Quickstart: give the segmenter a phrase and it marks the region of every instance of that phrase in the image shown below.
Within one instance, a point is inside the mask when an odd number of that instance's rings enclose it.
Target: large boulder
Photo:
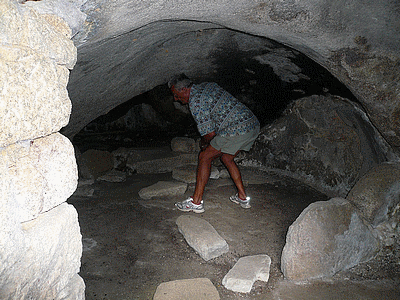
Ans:
[[[383,162],[396,157],[391,149],[368,119],[364,111],[357,105],[346,99],[335,96],[319,96],[315,95],[297,100],[285,111],[283,117],[262,130],[249,156],[251,160],[257,160],[259,165],[269,169],[274,169],[303,180],[317,188],[333,196],[338,195],[345,197],[353,185],[371,168]]]
[[[384,245],[389,246],[393,244],[395,239],[400,236],[400,230],[399,226],[400,222],[400,165],[397,163],[384,163],[373,168],[356,183],[347,196],[346,199],[356,207],[359,211],[361,216],[371,224],[376,234],[382,241]]]
[[[105,175],[107,172],[111,171],[114,167],[114,158],[111,152],[102,150],[93,149],[89,149],[80,155],[77,156],[77,160],[79,171],[81,178],[89,179],[92,178],[96,179],[101,176]]]
[[[313,203],[307,207],[290,227],[287,234],[286,241],[282,254],[281,261],[281,269],[286,279],[297,281],[301,281],[318,278],[329,277],[340,271],[348,269],[360,263],[372,259],[379,250],[379,243],[367,226],[363,222],[357,213],[356,209],[346,200],[342,198],[334,198],[328,201]]]
[[[396,163],[384,163],[373,168],[358,181],[346,197],[347,200],[357,207],[363,217],[374,226],[393,218],[399,209],[400,201],[400,164]]]

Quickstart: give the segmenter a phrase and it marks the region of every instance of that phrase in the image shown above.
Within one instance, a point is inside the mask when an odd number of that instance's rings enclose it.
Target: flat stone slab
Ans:
[[[217,257],[229,251],[229,247],[227,243],[218,233],[211,224],[204,220],[194,216],[190,215],[184,215],[179,217],[176,221],[179,230],[183,235],[188,244],[206,261]]]
[[[141,189],[138,194],[143,199],[150,199],[154,197],[173,196],[182,195],[186,192],[187,188],[187,184],[182,182],[166,181],[160,181],[148,187]]]
[[[179,166],[173,169],[172,174],[173,179],[184,182],[189,184],[194,183],[196,183],[197,169],[197,164],[189,164],[187,165]],[[219,170],[214,166],[212,166],[209,178],[214,179],[218,179],[219,177]]]
[[[153,300],[219,300],[220,298],[217,290],[212,283],[208,278],[196,278],[194,279],[190,279],[178,280],[169,282],[165,282],[159,285],[156,290]]]
[[[184,182],[189,184],[191,183],[195,183],[196,181],[196,173],[197,165],[185,165],[183,166],[179,166],[173,169],[172,174],[172,178],[176,180]]]
[[[226,275],[223,279],[222,283],[224,287],[234,292],[249,293],[255,281],[260,280],[268,283],[270,270],[271,260],[268,255],[254,255],[240,258],[234,266]]]
[[[106,174],[97,178],[98,181],[115,182],[124,182],[126,179],[126,173],[124,172],[118,171],[114,169],[112,170]]]
[[[145,174],[160,173],[171,172],[175,167],[190,164],[197,164],[197,154],[182,154],[174,156],[146,161],[140,161],[132,163],[129,158],[125,166],[135,171],[139,174]]]

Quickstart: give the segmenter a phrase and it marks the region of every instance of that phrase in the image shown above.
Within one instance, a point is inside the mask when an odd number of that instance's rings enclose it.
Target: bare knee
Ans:
[[[219,151],[210,151],[204,150],[206,151],[201,151],[199,155],[199,163],[210,163],[217,157],[221,155],[221,152]]]
[[[234,157],[236,156],[228,154],[223,154],[221,157],[222,162],[226,165],[232,165],[230,164],[234,163]]]

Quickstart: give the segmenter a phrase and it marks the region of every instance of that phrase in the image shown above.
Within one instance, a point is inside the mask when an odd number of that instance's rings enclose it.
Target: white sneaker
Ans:
[[[247,196],[245,201],[239,198],[238,194],[236,194],[232,196],[231,195],[230,200],[233,202],[237,204],[240,204],[242,208],[251,208],[250,201],[250,197]]]
[[[194,198],[190,197],[188,199],[181,202],[179,202],[175,203],[175,207],[179,210],[181,211],[188,212],[192,211],[195,213],[202,213],[205,211],[204,208],[203,201],[198,205],[197,205],[192,202]]]

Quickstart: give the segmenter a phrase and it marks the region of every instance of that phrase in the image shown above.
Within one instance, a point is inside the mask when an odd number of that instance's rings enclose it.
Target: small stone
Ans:
[[[111,171],[104,175],[97,178],[97,180],[109,182],[124,182],[126,179],[126,173],[124,172],[119,171],[115,170],[111,170]]]
[[[95,181],[93,180],[95,179],[79,179],[78,184],[78,188],[83,186],[92,185],[93,185]]]
[[[218,233],[211,224],[204,220],[197,217],[191,216],[181,216],[177,219],[176,223],[179,230],[183,235],[188,244],[206,261],[217,257],[229,251],[229,247],[227,243]]]
[[[154,296],[152,300],[219,300],[220,298],[217,290],[212,283],[208,278],[197,278],[193,279],[188,279],[172,281],[163,283],[158,286]]]
[[[148,187],[144,188],[139,191],[139,196],[143,199],[151,199],[152,197],[175,196],[182,195],[186,192],[187,188],[187,183],[168,181],[160,181],[155,184]]]
[[[256,255],[254,256],[249,256],[240,258],[234,266],[226,275],[223,279],[222,283],[226,288],[235,292],[249,293],[255,281],[260,280],[268,283],[271,261],[270,257],[267,255]]]

